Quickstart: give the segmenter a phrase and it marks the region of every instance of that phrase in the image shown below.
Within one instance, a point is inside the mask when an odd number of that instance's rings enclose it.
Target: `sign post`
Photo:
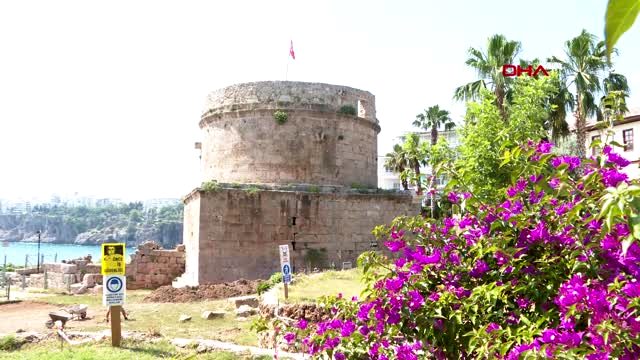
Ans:
[[[119,243],[107,243],[102,245],[102,264],[103,286],[103,305],[109,307],[111,324],[112,347],[120,347],[121,341],[121,323],[120,314],[125,301],[126,293],[125,258],[125,244]]]
[[[284,290],[285,299],[288,299],[288,285],[291,281],[292,272],[290,262],[289,249],[288,245],[279,245],[280,258],[281,268],[283,276]]]

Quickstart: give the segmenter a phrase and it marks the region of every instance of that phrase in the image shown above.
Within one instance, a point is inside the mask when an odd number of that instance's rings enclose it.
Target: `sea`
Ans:
[[[60,262],[63,260],[68,260],[91,255],[93,262],[99,262],[101,254],[101,245],[95,245],[56,244],[46,243],[41,243],[40,248],[40,254],[44,256],[44,263]],[[11,263],[15,265],[19,265],[24,266],[26,261],[28,266],[37,265],[38,244],[25,242],[0,242],[0,266],[4,263],[6,257],[7,264]],[[127,261],[129,261],[131,255],[135,252],[135,248],[128,247],[125,251]]]

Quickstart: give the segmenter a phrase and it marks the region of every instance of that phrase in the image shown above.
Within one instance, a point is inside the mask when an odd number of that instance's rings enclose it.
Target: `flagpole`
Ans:
[[[287,55],[287,62],[286,66],[285,81],[289,80],[288,79],[288,73],[289,59],[291,55],[290,54],[291,49]]]

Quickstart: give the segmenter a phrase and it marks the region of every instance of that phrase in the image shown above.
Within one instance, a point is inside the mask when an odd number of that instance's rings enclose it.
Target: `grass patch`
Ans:
[[[16,350],[20,348],[23,342],[19,340],[13,335],[8,335],[6,336],[0,337],[0,351],[11,351]]]
[[[127,359],[148,360],[161,358],[184,359],[223,360],[241,360],[258,359],[249,355],[244,356],[226,352],[216,352],[196,354],[194,350],[179,349],[165,340],[153,343],[128,340],[123,341],[120,348],[111,347],[110,340],[96,343],[90,343],[72,346],[65,344],[61,351],[59,341],[51,340],[35,344],[26,345],[19,351],[4,353],[0,353],[0,359],[15,359],[34,360],[45,359],[49,360],[88,359],[114,360]]]
[[[296,275],[295,283],[289,285],[289,298],[285,302],[284,298],[284,292],[282,283],[278,285],[278,294],[280,301],[289,303],[314,302],[322,296],[343,294],[343,297],[350,298],[353,296],[359,296],[364,288],[361,278],[362,275],[360,269],[351,269],[343,271],[328,271],[320,273],[307,275]]]
[[[141,300],[151,291],[147,290],[128,290],[124,307],[129,315],[130,320],[122,323],[123,330],[151,333],[159,333],[164,336],[171,337],[212,339],[231,342],[242,345],[257,345],[257,335],[249,329],[251,322],[256,316],[250,317],[248,321],[237,321],[234,312],[235,306],[226,300],[221,300],[185,303],[146,303]],[[107,310],[102,305],[102,295],[62,295],[58,294],[47,297],[39,298],[35,301],[64,306],[74,304],[85,304],[89,305],[88,315],[94,318],[100,322],[92,321],[87,322],[77,321],[68,322],[68,326],[75,331],[98,331],[109,329],[109,325],[103,321]],[[222,319],[205,320],[201,318],[202,311],[217,309],[227,310],[228,314]],[[181,314],[191,315],[192,320],[184,323],[177,322]]]

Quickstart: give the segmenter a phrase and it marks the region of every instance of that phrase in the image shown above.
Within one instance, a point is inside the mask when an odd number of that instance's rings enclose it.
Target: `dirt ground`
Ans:
[[[24,301],[17,303],[4,304],[0,305],[0,334],[15,333],[19,328],[27,331],[47,332],[52,330],[47,329],[45,325],[46,321],[50,319],[48,313],[60,310],[63,307],[54,305],[28,301]],[[72,320],[66,323],[66,329],[72,329],[81,323],[83,326],[90,325],[96,325],[104,320],[104,314],[91,313],[91,307],[88,312],[88,317],[83,320]]]
[[[195,287],[188,287],[177,289],[170,286],[164,286],[157,289],[151,294],[144,298],[145,302],[175,303],[222,299],[231,297],[256,294],[259,281],[245,280],[241,279],[230,283],[226,283],[209,285],[202,285]]]

